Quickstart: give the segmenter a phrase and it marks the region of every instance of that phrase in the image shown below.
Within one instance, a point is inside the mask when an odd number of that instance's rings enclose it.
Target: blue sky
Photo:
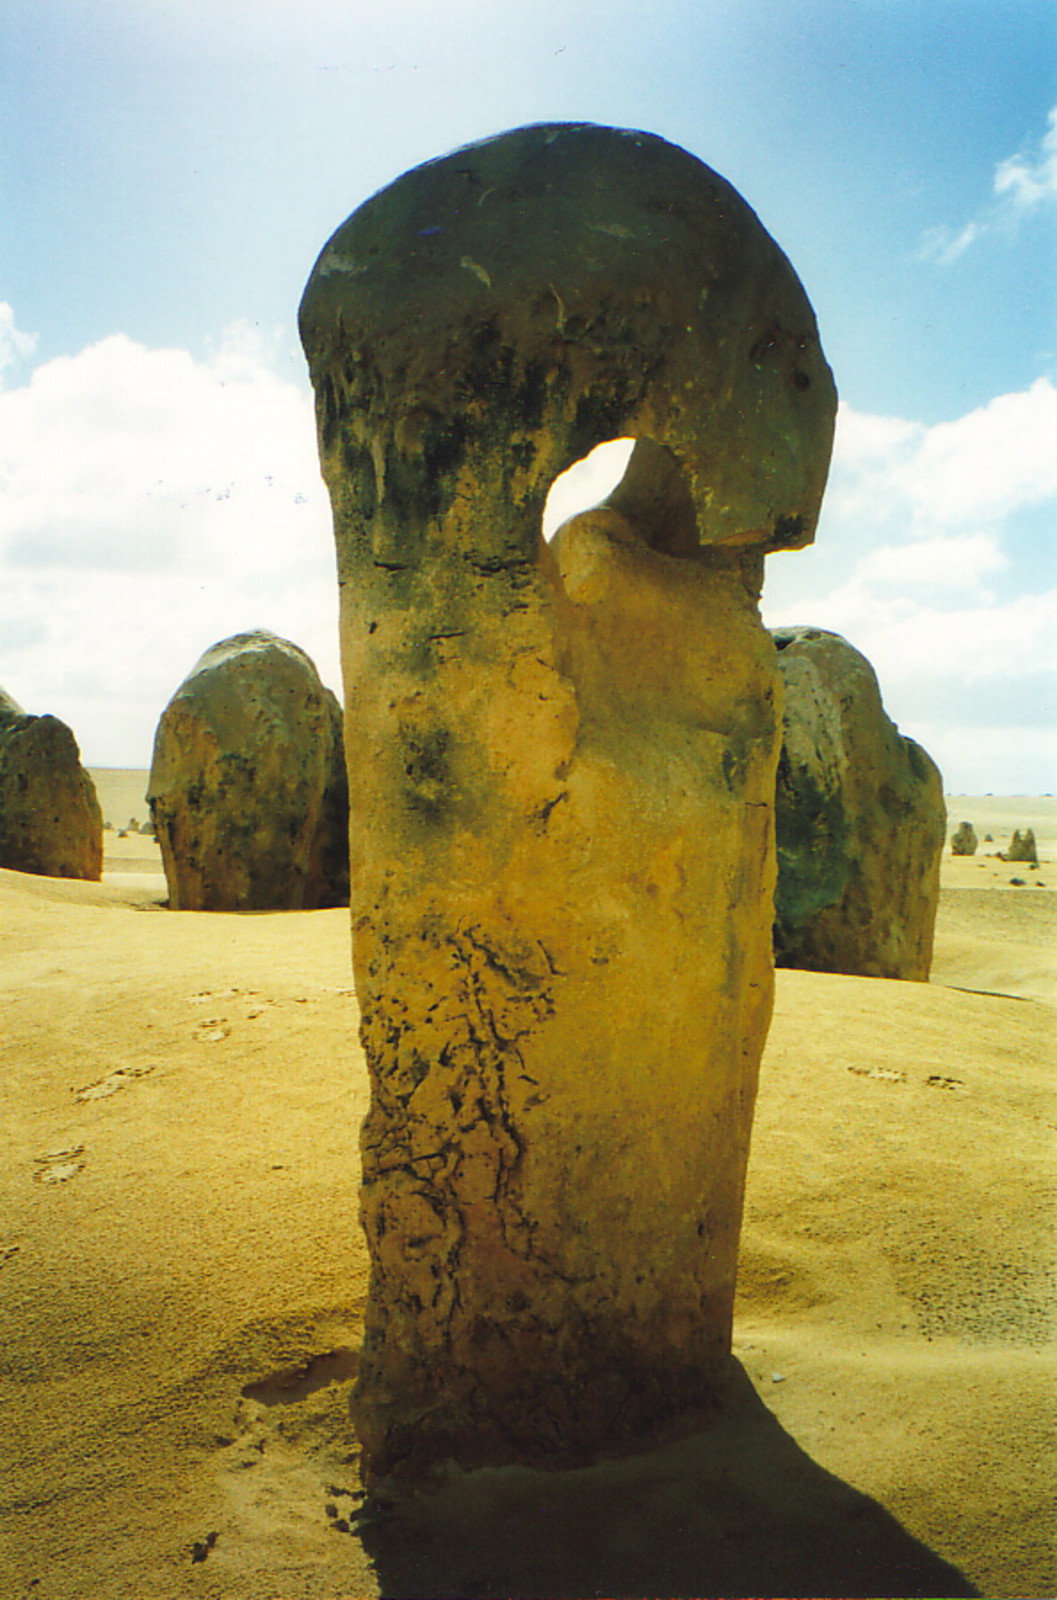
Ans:
[[[1054,789],[1054,541],[1057,507],[1057,6],[1049,0],[656,0],[648,7],[603,0],[350,0],[5,0],[0,38],[0,684],[29,711],[53,711],[71,723],[92,765],[147,765],[159,710],[201,651],[222,635],[261,624],[298,640],[337,684],[334,564],[294,318],[303,284],[326,237],[362,199],[411,165],[472,139],[532,120],[588,120],[646,128],[686,146],[736,185],[792,259],[812,299],[843,402],[833,474],[816,548],[771,559],[765,601],[767,620],[834,626],[874,660],[891,715],[938,758],[951,791]]]

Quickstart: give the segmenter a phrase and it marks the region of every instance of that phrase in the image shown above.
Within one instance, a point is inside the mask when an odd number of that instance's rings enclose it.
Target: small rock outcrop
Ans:
[[[961,821],[951,837],[951,851],[954,856],[972,856],[976,853],[979,841],[976,831],[969,821]]]
[[[303,649],[270,633],[259,630],[226,639],[205,652],[163,711],[156,734],[148,795],[152,824],[161,849],[171,908],[181,910],[312,909],[348,903],[348,806],[340,707]]]
[[[779,763],[776,802],[778,881],[775,900],[775,956],[777,965],[848,974],[925,981],[930,969],[946,817],[940,773],[925,750],[901,734],[884,711],[876,675],[867,659],[839,635],[803,626],[773,631],[785,692],[783,748]]]
[[[690,154],[647,134],[575,124],[520,129],[411,171],[358,209],[323,249],[300,309],[338,548],[354,847],[353,956],[372,1100],[363,1135],[362,1215],[373,1265],[354,1413],[369,1475],[424,1472],[435,1461],[572,1463],[620,1449],[715,1402],[727,1372],[741,1206],[758,1065],[770,1015],[777,666],[757,605],[764,552],[811,541],[828,465],[836,397],[809,303],[789,263],[739,194]],[[624,479],[600,508],[569,520],[548,546],[541,523],[552,480],[602,441],[636,439]]]
[[[52,715],[29,715],[8,695],[0,689],[0,867],[41,875],[99,881],[102,872],[103,834],[102,816],[93,780],[81,764],[77,741],[67,725]]]
[[[1004,854],[1004,860],[1011,862],[1024,862],[1037,865],[1037,846],[1033,829],[1029,828],[1022,831],[1018,829],[1014,831],[1010,844]]]

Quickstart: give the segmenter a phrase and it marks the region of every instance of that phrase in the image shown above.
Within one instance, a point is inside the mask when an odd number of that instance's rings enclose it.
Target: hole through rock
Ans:
[[[699,554],[701,541],[695,509],[686,478],[674,452],[646,435],[635,440],[624,438],[604,442],[554,480],[545,505],[543,532],[548,541],[572,517],[604,504],[622,516],[643,542],[665,554],[684,558]]]
[[[555,479],[548,493],[543,516],[543,533],[548,543],[564,521],[597,505],[607,497],[622,479],[635,442],[632,438],[620,438],[601,443]]]

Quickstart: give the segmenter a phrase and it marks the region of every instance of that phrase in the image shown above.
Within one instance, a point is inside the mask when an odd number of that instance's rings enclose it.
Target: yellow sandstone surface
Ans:
[[[354,1416],[372,1474],[415,1473],[441,1461],[575,1464],[694,1421],[722,1398],[729,1347],[738,1234],[758,1063],[770,1012],[778,670],[756,606],[764,551],[811,540],[828,461],[836,399],[808,300],[784,256],[734,189],[688,154],[649,135],[577,124],[521,129],[413,170],[357,210],[323,249],[300,308],[338,547],[351,818],[354,968],[373,1097],[363,1133],[362,1211],[373,1267]],[[548,548],[540,534],[544,501],[554,475],[613,434],[637,439],[623,480],[600,511],[572,520]]]

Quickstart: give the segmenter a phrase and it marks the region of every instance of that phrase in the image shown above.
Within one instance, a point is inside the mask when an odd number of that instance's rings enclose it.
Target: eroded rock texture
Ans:
[[[1033,830],[1029,828],[1022,832],[1015,830],[1004,856],[1005,861],[1016,862],[1037,863],[1037,849],[1035,837]]]
[[[810,307],[789,264],[738,194],[690,155],[646,134],[564,124],[519,130],[412,171],[360,208],[326,245],[305,293],[300,323],[316,392],[321,458],[334,506],[352,779],[354,964],[373,1099],[363,1130],[362,1214],[374,1268],[354,1413],[371,1473],[418,1472],[437,1459],[570,1463],[639,1438],[713,1399],[728,1357],[735,1262],[757,1067],[772,1004],[771,915],[777,668],[756,607],[763,552],[811,539],[828,463],[835,398]],[[638,441],[624,480],[604,507],[568,522],[548,548],[539,531],[550,482],[600,442],[627,435]]]
[[[784,731],[777,787],[778,881],[775,904],[775,952],[778,965],[858,975],[926,980],[930,969],[946,818],[941,776],[926,751],[898,731],[884,711],[876,676],[868,660],[839,635],[814,628],[793,628],[774,631],[785,690]]]
[[[165,707],[156,733],[148,797],[168,883],[170,907],[180,910],[311,909],[348,902],[348,806],[340,705],[322,684],[312,662],[299,647],[262,630],[236,636],[210,647]]]
[[[951,844],[952,854],[956,856],[970,856],[975,855],[979,843],[977,834],[971,823],[963,820],[954,831],[951,838]]]
[[[99,881],[102,869],[102,817],[93,781],[81,764],[79,748],[71,729],[54,715],[27,715],[10,696],[0,689],[0,867],[42,875]]]

